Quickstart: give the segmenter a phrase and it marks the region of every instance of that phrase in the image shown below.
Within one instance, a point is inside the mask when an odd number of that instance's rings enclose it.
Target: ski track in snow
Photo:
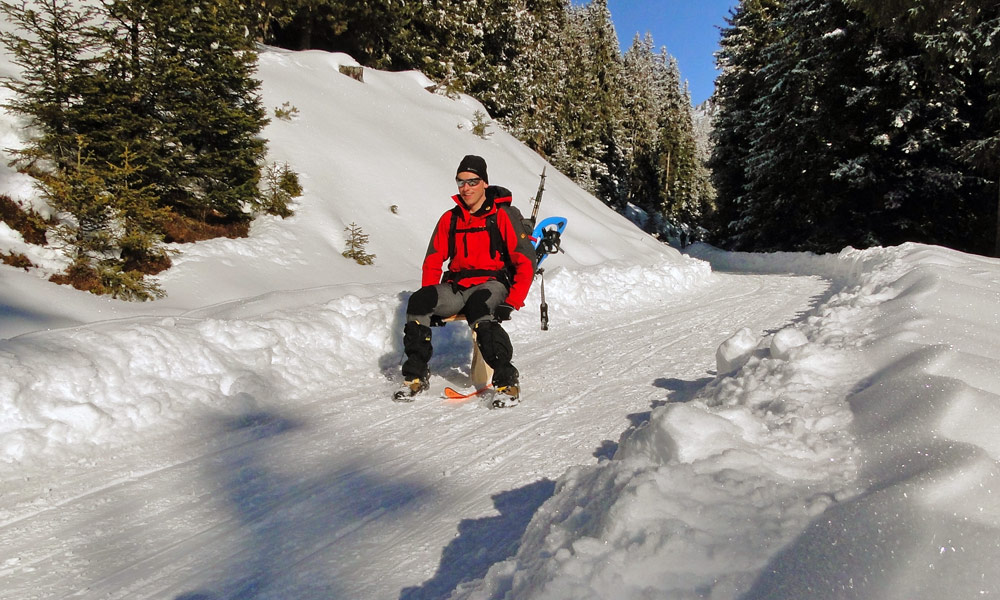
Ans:
[[[793,322],[817,302],[829,284],[817,277],[715,274],[709,286],[666,298],[661,305],[590,314],[553,314],[549,332],[538,331],[529,306],[512,335],[525,399],[520,408],[488,411],[475,399],[453,403],[437,397],[445,385],[468,388],[460,336],[457,350],[437,347],[430,395],[407,405],[389,401],[394,385],[377,372],[368,378],[329,383],[329,395],[295,407],[269,406],[265,397],[246,416],[196,424],[174,435],[149,439],[106,460],[72,467],[59,481],[5,481],[5,496],[24,499],[0,526],[0,599],[21,600],[49,598],[164,598],[182,600],[229,598],[445,598],[460,582],[482,577],[491,565],[512,555],[532,514],[554,491],[554,481],[569,468],[612,456],[622,433],[644,421],[654,406],[686,400],[713,377],[718,344],[743,326],[763,335]]]

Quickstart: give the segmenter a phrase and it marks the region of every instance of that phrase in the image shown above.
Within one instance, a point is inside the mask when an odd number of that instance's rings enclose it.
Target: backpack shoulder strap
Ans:
[[[508,205],[504,204],[497,204],[497,211],[487,216],[486,221],[491,238],[493,247],[499,252],[508,268],[513,268],[513,263],[504,240],[497,221],[497,212],[502,210],[506,213],[509,220],[511,216],[506,209]]]
[[[456,233],[457,225],[461,212],[460,207],[456,206],[451,210],[451,216],[449,233],[448,250],[447,258],[450,259],[455,256],[456,248]]]

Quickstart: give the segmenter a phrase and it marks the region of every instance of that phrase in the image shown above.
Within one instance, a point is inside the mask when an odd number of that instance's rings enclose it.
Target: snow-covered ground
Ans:
[[[490,411],[473,401],[450,403],[435,396],[445,385],[468,386],[469,335],[461,324],[436,330],[432,396],[408,406],[387,401],[398,380],[401,311],[419,280],[419,265],[433,222],[450,205],[455,167],[464,153],[481,154],[490,164],[491,182],[509,187],[526,213],[544,162],[496,127],[487,140],[470,133],[478,102],[429,94],[421,74],[366,71],[363,84],[338,73],[345,55],[263,49],[261,68],[265,106],[295,105],[298,117],[268,125],[271,157],[299,171],[306,189],[291,219],[261,219],[248,238],[186,245],[160,281],[170,296],[154,303],[127,304],[52,285],[43,278],[62,261],[0,224],[0,249],[25,253],[43,268],[27,273],[0,264],[0,598],[214,598],[515,598],[908,599],[977,598],[999,594],[1000,475],[1000,261],[917,244],[823,256],[800,254],[739,255],[695,245],[685,256],[642,234],[550,168],[541,214],[568,216],[565,253],[548,259],[545,286],[552,329],[538,330],[539,285],[509,326],[527,398],[517,409]],[[376,265],[365,268],[341,257],[345,226],[353,221],[369,234]],[[0,165],[0,191],[35,204],[29,181]],[[23,133],[13,118],[1,117],[2,146],[16,145]]]

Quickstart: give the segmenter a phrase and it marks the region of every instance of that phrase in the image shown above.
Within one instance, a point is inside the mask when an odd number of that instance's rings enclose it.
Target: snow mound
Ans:
[[[717,374],[722,375],[728,375],[737,371],[749,360],[757,346],[758,340],[752,331],[748,328],[743,328],[722,343],[717,350],[716,355]]]
[[[777,332],[768,343],[739,332],[720,347],[720,375],[691,402],[656,407],[647,422],[624,434],[613,460],[569,470],[557,483],[557,493],[538,510],[515,557],[494,566],[483,580],[461,586],[452,598],[738,598],[745,599],[846,598],[936,599],[1000,594],[1000,579],[994,567],[1000,559],[1000,512],[992,492],[1000,486],[1000,388],[994,369],[1000,354],[1000,262],[910,243],[893,249],[847,250],[836,256],[716,254],[707,247],[695,252],[718,268],[821,274],[838,281],[841,288],[797,326]],[[743,366],[731,373],[722,370],[739,362]]]

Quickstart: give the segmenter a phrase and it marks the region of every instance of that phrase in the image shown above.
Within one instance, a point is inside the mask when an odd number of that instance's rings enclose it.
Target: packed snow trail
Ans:
[[[246,414],[191,423],[184,431],[147,439],[116,454],[6,485],[7,510],[0,528],[0,598],[15,600],[62,598],[157,598],[180,599],[253,598],[344,599],[445,598],[462,582],[482,577],[491,565],[512,555],[533,512],[554,493],[554,481],[569,468],[612,456],[621,434],[644,419],[654,405],[684,401],[714,376],[716,347],[743,326],[763,335],[791,323],[816,303],[829,284],[814,277],[715,274],[706,286],[667,298],[662,305],[574,314],[551,313],[550,332],[538,331],[531,308],[516,316],[515,362],[522,374],[525,401],[515,409],[487,410],[474,399],[454,404],[437,397],[444,385],[469,386],[464,372],[471,341],[459,323],[436,331],[431,394],[408,405],[389,400],[394,385],[375,369],[366,377],[331,382],[310,402],[283,406],[281,391],[261,386],[258,395],[245,394]]]

